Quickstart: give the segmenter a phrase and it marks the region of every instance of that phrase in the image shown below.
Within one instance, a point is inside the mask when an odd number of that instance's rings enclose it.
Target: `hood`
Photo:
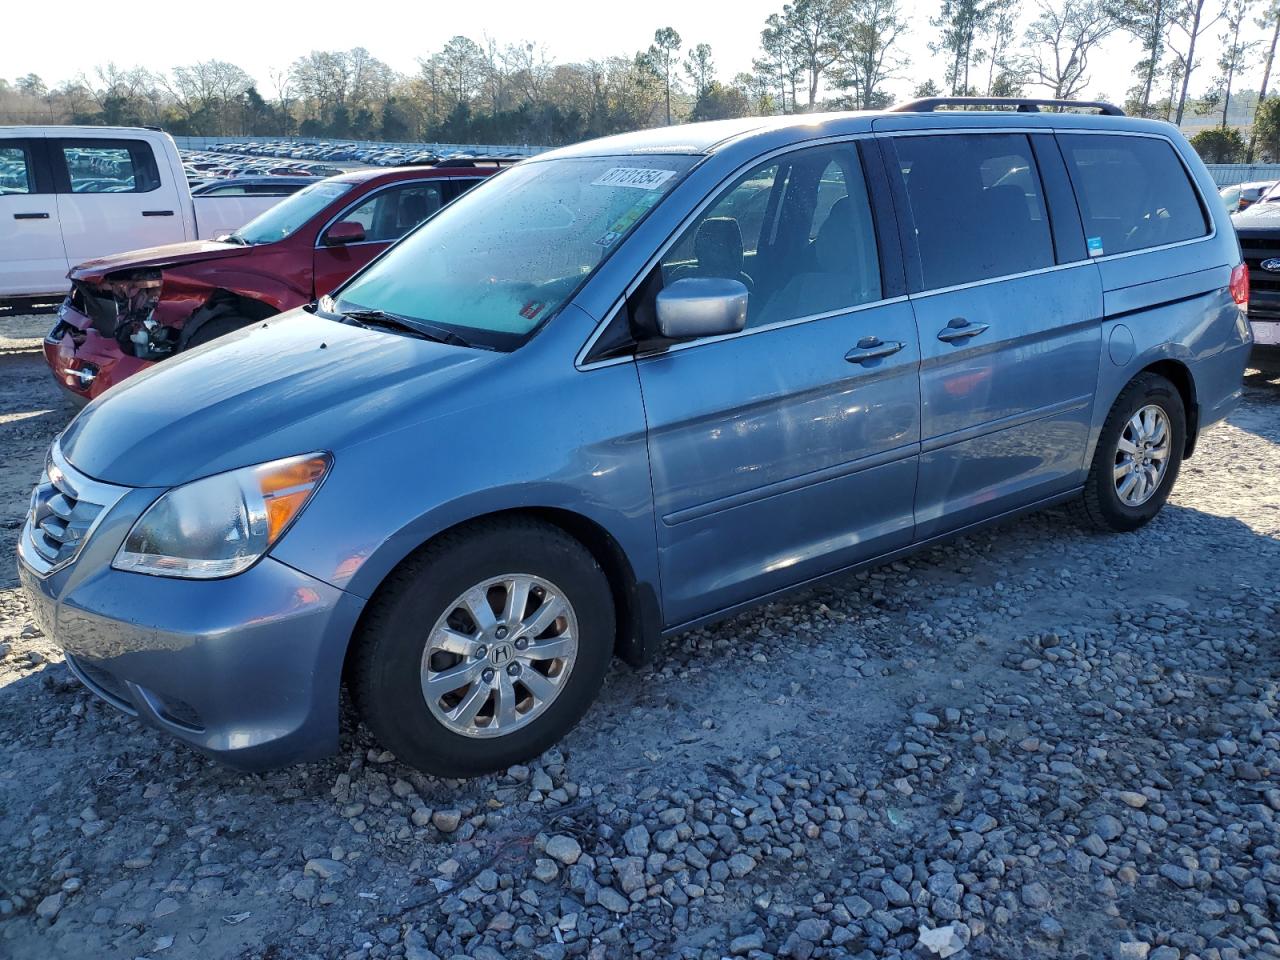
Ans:
[[[94,478],[128,486],[171,486],[230,469],[292,455],[324,450],[337,453],[347,446],[434,417],[468,402],[468,390],[485,390],[483,373],[512,355],[454,346],[337,323],[296,309],[159,364],[107,391],[79,414],[59,439],[63,455],[78,469]]]
[[[199,261],[239,256],[253,248],[244,245],[212,241],[191,241],[141,249],[88,260],[72,268],[68,275],[69,279],[93,282],[101,281],[105,275],[124,270],[157,267],[166,267]]]
[[[1280,230],[1280,201],[1255,204],[1243,211],[1232,215],[1231,220],[1238,233],[1247,235],[1256,232],[1264,232],[1273,234]]]

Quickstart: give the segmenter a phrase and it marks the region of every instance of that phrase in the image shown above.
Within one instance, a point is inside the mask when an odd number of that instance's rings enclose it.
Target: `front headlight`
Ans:
[[[330,469],[330,455],[319,453],[282,459],[201,479],[175,488],[164,494],[137,520],[111,565],[118,570],[165,576],[196,579],[227,577],[244,571],[268,551],[300,513]]]

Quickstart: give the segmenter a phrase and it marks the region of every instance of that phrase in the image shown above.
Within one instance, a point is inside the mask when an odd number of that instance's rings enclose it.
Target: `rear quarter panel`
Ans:
[[[1232,268],[1240,262],[1240,250],[1231,222],[1206,168],[1183,137],[1167,125],[1150,122],[1151,132],[1168,138],[1181,157],[1196,186],[1212,229],[1209,236],[1168,247],[1099,258],[1096,263],[1102,282],[1104,300],[1103,345],[1088,458],[1090,462],[1107,414],[1125,385],[1144,369],[1162,361],[1172,361],[1186,368],[1192,382],[1194,408],[1188,411],[1189,428],[1200,429],[1226,416],[1242,395],[1242,376],[1249,349],[1248,325],[1228,290]]]

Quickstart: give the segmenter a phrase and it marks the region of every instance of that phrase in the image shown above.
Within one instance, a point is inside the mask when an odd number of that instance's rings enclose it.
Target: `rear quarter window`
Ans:
[[[1091,255],[1098,256],[1136,251],[1203,237],[1211,230],[1199,196],[1182,161],[1169,141],[1156,137],[1091,134],[1061,134],[1059,139],[1076,194]]]

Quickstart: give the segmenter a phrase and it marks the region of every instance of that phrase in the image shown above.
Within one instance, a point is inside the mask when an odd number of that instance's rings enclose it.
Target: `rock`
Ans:
[[[1122,836],[1124,829],[1120,821],[1114,816],[1107,814],[1096,818],[1093,825],[1095,833],[1103,840],[1109,842]]]
[[[1142,809],[1148,802],[1148,798],[1144,795],[1140,793],[1132,791],[1120,791],[1117,796],[1124,803],[1128,806],[1135,809]]]
[[[1026,906],[1033,909],[1042,909],[1048,905],[1050,898],[1048,890],[1042,883],[1034,882],[1023,886],[1020,892],[1021,901]]]
[[[631,856],[648,856],[650,843],[650,834],[646,827],[641,823],[627,830],[623,835],[623,843],[626,850]]]
[[[435,810],[431,816],[431,822],[438,830],[444,833],[452,833],[458,830],[461,820],[461,812],[455,809]]]
[[[306,861],[303,871],[304,875],[315,876],[325,880],[336,878],[341,879],[345,874],[347,869],[344,864],[328,858],[313,858]]]
[[[1151,947],[1150,943],[1138,941],[1124,941],[1117,944],[1114,951],[1115,960],[1148,960]]]
[[[729,870],[734,877],[740,879],[748,875],[757,865],[755,859],[744,853],[737,853],[730,857],[727,863]]]
[[[577,840],[567,835],[556,835],[547,840],[546,851],[548,856],[565,865],[571,865],[576,863],[580,857],[582,852],[581,847]]]
[[[799,923],[794,931],[803,939],[816,944],[827,938],[831,928],[829,921],[819,918],[807,918]]]
[[[65,900],[65,894],[60,892],[44,897],[37,906],[35,912],[38,918],[52,921],[57,915],[63,907]]]
[[[630,901],[620,893],[610,887],[602,887],[598,893],[598,900],[600,904],[613,913],[627,913],[630,909]]]
[[[947,958],[964,950],[969,941],[970,933],[966,925],[958,923],[932,929],[922,926],[918,928],[919,944],[940,958]]]
[[[734,956],[743,956],[755,951],[762,950],[764,945],[764,935],[758,930],[734,938],[730,943],[730,954]]]
[[[152,912],[152,916],[156,919],[162,918],[178,911],[180,906],[177,900],[171,897],[165,897],[157,903]]]
[[[535,861],[534,872],[535,878],[544,883],[549,883],[557,878],[559,871],[555,861],[545,858],[539,858]]]

